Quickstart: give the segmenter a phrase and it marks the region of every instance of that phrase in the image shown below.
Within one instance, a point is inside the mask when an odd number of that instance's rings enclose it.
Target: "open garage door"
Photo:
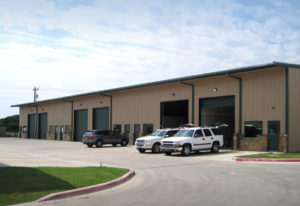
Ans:
[[[164,128],[171,128],[178,127],[182,124],[187,124],[188,122],[188,100],[181,100],[179,101],[175,101],[161,102],[161,127]]]
[[[224,136],[224,147],[231,148],[233,147],[233,137],[235,125],[235,100],[234,96],[227,96],[225,97],[207,98],[203,99],[199,99],[199,121],[201,126],[214,126],[217,124],[226,124],[229,126],[227,127],[223,127],[222,129]]]
[[[103,107],[105,108],[94,108],[93,111],[93,129],[109,130],[109,108],[107,107]]]
[[[82,141],[82,137],[85,132],[87,131],[87,123],[88,119],[87,118],[87,114],[88,110],[75,110],[74,123],[74,141]]]
[[[27,136],[28,134],[27,138],[32,139],[36,138],[35,137],[36,127],[36,123],[35,114],[29,114],[28,117],[28,131]]]
[[[39,131],[38,129],[39,135],[39,139],[47,139],[47,113],[43,113],[39,114]]]

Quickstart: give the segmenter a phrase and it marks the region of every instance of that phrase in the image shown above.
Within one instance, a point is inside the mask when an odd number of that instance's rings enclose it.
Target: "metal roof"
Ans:
[[[235,69],[224,70],[220,71],[202,74],[196,75],[187,76],[176,78],[159,81],[128,86],[110,89],[91,92],[68,96],[57,98],[50,99],[34,102],[25,103],[16,105],[11,105],[11,107],[18,107],[23,106],[36,105],[40,103],[43,103],[53,101],[64,101],[70,99],[84,96],[88,96],[98,94],[105,94],[113,92],[132,89],[151,86],[169,83],[185,81],[190,80],[215,76],[222,75],[244,72],[256,70],[269,68],[276,67],[300,68],[300,64],[294,64],[281,62],[277,62],[273,61],[272,63],[263,64],[251,66],[235,68]]]

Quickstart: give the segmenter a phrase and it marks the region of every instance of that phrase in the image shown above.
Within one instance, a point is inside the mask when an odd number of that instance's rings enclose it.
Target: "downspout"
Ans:
[[[74,133],[73,134],[74,126],[74,118],[73,117],[74,113],[73,109],[74,111],[73,102],[73,101],[64,100],[63,98],[63,101],[70,102],[71,104],[71,128],[70,135],[71,141],[74,141],[74,137],[73,135]]]
[[[285,74],[286,82],[285,80],[286,86],[285,84],[286,89],[285,96],[285,132],[287,136],[287,152],[289,152],[289,69],[287,66],[285,69]]]
[[[181,84],[183,84],[191,87],[192,89],[192,124],[194,124],[194,84],[189,84],[191,83],[182,82],[181,80],[177,81]]]
[[[99,95],[106,96],[106,97],[110,97],[110,130],[113,130],[112,125],[112,96],[111,95],[107,95],[105,94],[99,93]]]
[[[239,82],[239,128],[237,138],[237,149],[241,148],[240,147],[240,139],[242,131],[242,78],[240,77],[234,76],[229,73],[227,73],[227,76],[238,80]]]

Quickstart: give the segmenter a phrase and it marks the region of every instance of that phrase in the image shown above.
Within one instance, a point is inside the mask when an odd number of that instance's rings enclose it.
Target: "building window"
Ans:
[[[262,137],[262,130],[263,126],[262,125],[262,121],[245,121],[245,135],[243,136],[248,137]]]

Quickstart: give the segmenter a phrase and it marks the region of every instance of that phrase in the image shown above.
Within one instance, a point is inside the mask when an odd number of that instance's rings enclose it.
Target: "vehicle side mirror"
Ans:
[[[170,136],[169,135],[165,135],[166,138]]]

